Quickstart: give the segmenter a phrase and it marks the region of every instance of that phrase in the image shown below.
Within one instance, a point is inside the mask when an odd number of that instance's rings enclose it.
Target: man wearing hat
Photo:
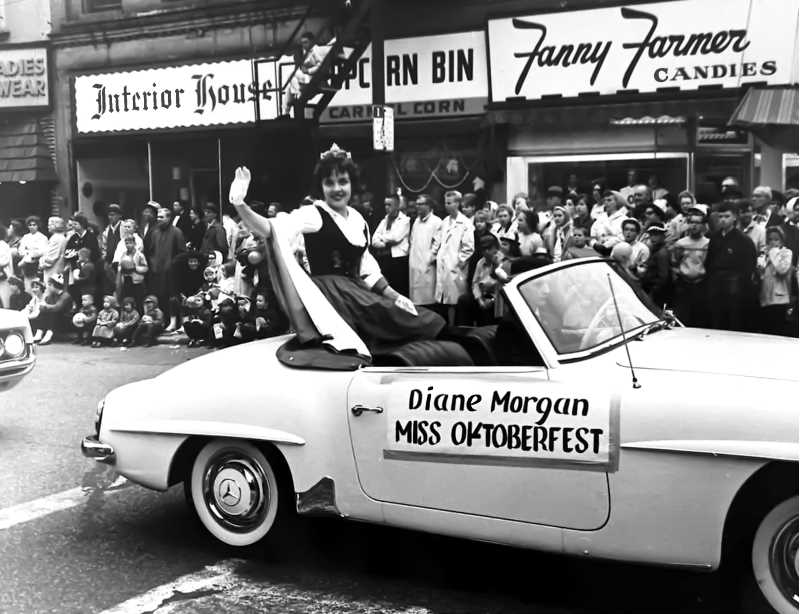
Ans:
[[[222,254],[224,259],[227,259],[229,248],[225,230],[220,222],[218,218],[219,213],[216,204],[209,202],[203,206],[204,216],[204,220],[207,226],[200,249],[201,253],[208,254],[218,251]]]
[[[647,230],[650,240],[650,255],[642,281],[642,288],[647,292],[658,307],[662,307],[672,302],[670,255],[665,244],[667,229],[662,225],[651,225]]]
[[[43,301],[39,307],[39,316],[36,320],[36,328],[45,331],[39,344],[46,345],[52,341],[54,334],[62,332],[67,329],[71,320],[71,314],[73,302],[68,293],[64,291],[64,282],[63,275],[59,274],[50,278],[47,283],[47,290]]]

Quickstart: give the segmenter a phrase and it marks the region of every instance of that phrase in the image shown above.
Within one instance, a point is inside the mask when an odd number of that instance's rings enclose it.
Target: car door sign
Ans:
[[[522,466],[541,466],[614,472],[618,463],[618,401],[600,393],[577,389],[550,382],[538,382],[534,384],[511,384],[507,387],[476,386],[466,390],[444,385],[436,386],[407,382],[407,386],[395,388],[387,394],[386,444],[383,457],[388,460],[396,459]]]

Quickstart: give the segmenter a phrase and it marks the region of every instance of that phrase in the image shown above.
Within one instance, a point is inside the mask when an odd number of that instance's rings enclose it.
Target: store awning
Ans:
[[[798,126],[798,87],[759,88],[753,87],[747,91],[732,115],[728,123],[729,125],[749,128],[765,126]]]
[[[568,126],[585,125],[609,125],[612,121],[619,125],[648,127],[673,125],[678,126],[685,124],[689,115],[699,112],[708,119],[715,118],[725,122],[737,102],[735,97],[726,97],[643,100],[620,102],[607,102],[599,98],[570,100],[552,100],[516,105],[503,104],[489,105],[487,112],[487,118],[490,123],[535,126],[562,125]]]
[[[46,118],[12,118],[0,121],[0,182],[57,181],[52,158],[50,144],[53,140],[53,122]]]

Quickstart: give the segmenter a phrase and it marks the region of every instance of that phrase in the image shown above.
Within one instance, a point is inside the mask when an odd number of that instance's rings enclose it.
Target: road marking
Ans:
[[[345,613],[373,614],[431,614],[430,610],[424,607],[406,606],[394,607],[389,603],[364,599],[354,599],[352,595],[305,589],[286,584],[274,584],[267,582],[258,582],[237,576],[237,570],[245,561],[238,559],[227,559],[206,567],[201,571],[185,575],[103,611],[99,614],[176,614],[180,612],[211,611],[231,611],[230,606],[256,611],[324,612],[328,614]]]
[[[113,488],[106,490],[78,487],[49,495],[41,498],[0,509],[0,530],[4,530],[51,514],[78,506],[86,502],[93,493],[101,493],[105,496],[122,491],[126,481],[123,477],[122,480],[118,479],[112,484]]]

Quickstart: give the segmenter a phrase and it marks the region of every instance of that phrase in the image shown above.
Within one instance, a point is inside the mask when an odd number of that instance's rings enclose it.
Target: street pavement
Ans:
[[[301,520],[286,552],[267,552],[257,548],[232,549],[219,544],[204,531],[184,503],[182,486],[160,494],[127,482],[107,467],[81,457],[79,440],[91,430],[96,404],[109,390],[124,383],[149,377],[208,351],[176,345],[121,350],[58,344],[40,348],[38,365],[25,380],[0,398],[0,613],[56,612],[134,614],[153,613],[299,613],[386,614],[481,613],[499,614],[613,612],[723,612],[719,574],[697,575],[679,571],[581,560],[331,519]]]

